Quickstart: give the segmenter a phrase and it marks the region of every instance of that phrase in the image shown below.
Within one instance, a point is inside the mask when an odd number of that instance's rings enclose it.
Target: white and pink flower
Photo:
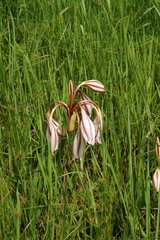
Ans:
[[[81,159],[83,155],[84,151],[84,141],[80,127],[78,127],[77,131],[72,144],[72,159],[75,160],[77,158]]]
[[[81,131],[84,138],[86,142],[87,142],[92,145],[96,144],[95,143],[95,127],[92,121],[87,114],[84,109],[85,108],[81,108],[82,119],[80,125]]]
[[[100,133],[102,130],[102,115],[100,110],[96,103],[95,103],[79,88],[82,86],[88,86],[92,91],[101,92],[105,91],[104,87],[102,83],[96,80],[89,80],[85,81],[78,85],[75,91],[73,91],[73,84],[71,80],[69,83],[69,92],[70,102],[68,107],[65,103],[61,101],[57,101],[53,102],[50,106],[56,104],[52,110],[48,115],[47,120],[48,120],[47,135],[47,140],[50,145],[52,155],[58,149],[59,137],[64,135],[64,131],[60,123],[55,120],[54,115],[57,108],[61,106],[65,107],[68,121],[67,128],[67,132],[73,132],[77,118],[77,130],[72,144],[72,148],[73,160],[77,158],[82,158],[84,151],[84,139],[89,145],[93,145],[97,142],[101,144]],[[91,119],[92,111],[93,107],[96,112],[96,116],[94,120]],[[81,94],[79,103],[74,100],[77,93]]]
[[[105,91],[104,86],[102,83],[96,80],[87,80],[89,81],[85,81],[81,83],[81,85],[85,85],[89,87],[92,91],[100,92],[104,92]]]
[[[47,139],[50,144],[51,149],[51,153],[54,154],[55,150],[56,151],[58,147],[59,138],[58,137],[58,133],[56,127],[53,122],[52,119],[52,118],[50,115],[48,118],[48,123],[46,135],[47,135]]]
[[[158,193],[160,189],[160,169],[158,168],[157,168],[153,176],[152,180],[152,184],[154,188],[155,188]]]

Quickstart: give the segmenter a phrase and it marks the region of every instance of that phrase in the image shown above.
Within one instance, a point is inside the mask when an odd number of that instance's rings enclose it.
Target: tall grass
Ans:
[[[70,239],[154,239],[160,237],[160,229],[157,225],[158,203],[158,195],[151,186],[150,181],[157,164],[155,152],[155,141],[159,133],[160,120],[159,39],[160,6],[158,0],[150,1],[125,1],[121,0],[59,1],[18,1],[4,0],[0,5],[0,71],[1,107],[0,182],[0,239],[6,240],[11,239],[59,239],[63,240]],[[83,169],[79,160],[72,161],[69,138],[66,143],[65,152],[57,151],[54,157],[50,155],[46,140],[46,114],[48,105],[55,100],[68,101],[68,83],[71,78],[75,86],[84,80],[96,79],[102,82],[107,90],[104,94],[92,93],[85,89],[90,96],[102,109],[104,127],[102,137],[102,144],[91,147],[87,146],[83,160]],[[59,121],[63,121],[63,113],[59,112]]]

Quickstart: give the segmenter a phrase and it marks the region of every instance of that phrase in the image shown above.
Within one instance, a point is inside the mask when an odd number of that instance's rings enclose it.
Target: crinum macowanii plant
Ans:
[[[70,97],[69,107],[65,102],[59,101],[55,101],[50,105],[49,109],[53,105],[55,105],[51,111],[48,111],[47,116],[48,125],[47,128],[47,139],[51,149],[52,155],[58,148],[59,141],[59,137],[64,135],[64,131],[62,127],[59,122],[55,118],[55,113],[56,109],[63,106],[66,110],[67,122],[67,126],[66,131],[69,133],[75,130],[75,123],[77,123],[77,129],[72,145],[72,159],[80,158],[81,159],[83,155],[84,151],[84,140],[89,144],[93,145],[97,142],[101,144],[100,133],[102,130],[102,116],[101,111],[96,103],[91,100],[80,88],[83,86],[87,86],[91,90],[97,92],[105,92],[104,86],[102,83],[96,80],[91,80],[85,81],[79,84],[75,90],[73,90],[73,84],[70,79],[69,86],[69,99]],[[96,115],[93,121],[92,119],[91,121],[92,109],[95,109]],[[78,93],[80,96],[80,101],[74,101]]]

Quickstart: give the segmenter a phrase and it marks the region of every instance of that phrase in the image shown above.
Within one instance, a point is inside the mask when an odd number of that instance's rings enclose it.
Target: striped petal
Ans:
[[[87,142],[92,145],[96,144],[95,143],[95,128],[93,123],[83,108],[81,108],[82,118],[80,125],[82,134],[84,138],[86,141]]]
[[[88,116],[91,116],[92,108],[94,108],[90,105],[92,104],[86,104],[88,103],[85,104],[82,106],[85,110]],[[81,92],[80,102],[81,101],[87,100],[92,102],[92,101],[85,93]]]
[[[47,138],[48,142],[50,145],[51,149],[51,153],[54,154],[55,150],[56,151],[58,147],[58,134],[53,122],[52,123],[52,118],[49,118],[48,122],[47,133]]]
[[[83,85],[87,85],[91,90],[98,92],[104,92],[105,90],[104,85],[100,82],[97,80],[87,80],[89,81],[85,81],[81,84]]]
[[[160,189],[160,169],[157,169],[154,174],[152,180],[152,184],[154,188],[155,188],[158,193]]]
[[[59,123],[54,119],[52,119],[54,126],[59,136],[65,136],[65,129],[64,131],[63,127],[61,127]]]
[[[72,159],[75,160],[77,158],[81,159],[83,155],[84,151],[84,141],[82,135],[81,130],[78,126],[78,129],[74,138],[72,145],[72,156],[73,154]]]
[[[100,145],[101,144],[100,131],[99,125],[97,121],[97,118],[95,118],[93,122],[95,127],[96,136],[95,137],[96,143],[97,141]]]

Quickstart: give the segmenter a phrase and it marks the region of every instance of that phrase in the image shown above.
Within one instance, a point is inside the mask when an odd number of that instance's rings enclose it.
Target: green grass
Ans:
[[[0,163],[0,239],[6,240],[13,239],[35,240],[40,239],[68,240],[111,239],[133,240],[142,239],[160,239],[160,228],[157,224],[158,204],[158,195],[150,183],[153,174],[157,166],[157,161],[155,151],[155,140],[159,136],[160,116],[160,51],[159,40],[160,30],[160,0],[138,1],[111,0],[47,1],[4,0],[0,5],[0,80],[1,98]],[[83,169],[79,160],[71,161],[71,143],[68,139],[63,155],[59,150],[54,157],[50,154],[46,140],[46,112],[50,103],[56,100],[61,100],[69,103],[68,94],[68,83],[71,78],[75,86],[84,80],[97,79],[105,85],[106,92],[102,94],[84,90],[99,106],[102,110],[104,126],[102,136],[102,145],[87,146],[83,160]],[[62,114],[58,111],[59,121],[63,121]]]

